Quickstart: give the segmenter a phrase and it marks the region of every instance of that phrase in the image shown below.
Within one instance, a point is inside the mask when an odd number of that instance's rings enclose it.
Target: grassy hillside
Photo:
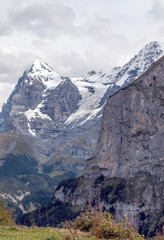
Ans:
[[[71,237],[69,230],[54,228],[31,228],[16,226],[17,227],[12,227],[0,226],[0,239],[3,240],[27,240],[96,240],[100,239],[95,237],[90,234],[78,231],[77,230],[77,235],[75,238]],[[117,238],[110,238],[110,240],[119,239]],[[103,240],[104,239],[102,237],[101,240]],[[124,240],[128,240],[126,239],[121,239]],[[106,239],[105,239],[104,240],[108,240]]]
[[[28,240],[62,240],[69,234],[68,230],[59,229],[51,228],[30,228],[17,226],[15,227],[0,226],[0,239],[3,240]],[[79,234],[82,238],[85,235],[87,237],[87,234],[81,234],[83,233]],[[93,238],[84,238],[87,240],[87,239],[90,240],[95,239]]]
[[[3,240],[53,240],[101,240],[125,240],[130,239],[135,240],[140,239],[135,237],[133,238],[120,238],[116,237],[108,238],[99,238],[92,235],[91,233],[79,231],[76,231],[76,234],[72,229],[72,233],[71,235],[70,230],[66,229],[53,228],[47,227],[49,228],[36,228],[38,227],[31,228],[20,226],[0,226],[0,239]],[[164,234],[163,236],[159,235],[154,238],[149,240],[164,240]]]

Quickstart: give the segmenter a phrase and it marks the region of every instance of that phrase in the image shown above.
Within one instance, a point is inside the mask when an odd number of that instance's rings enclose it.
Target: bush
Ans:
[[[164,240],[164,227],[163,225],[163,230],[161,234],[159,233],[157,233],[153,240]]]
[[[117,223],[113,220],[113,216],[109,213],[105,211],[104,213],[100,205],[98,210],[93,209],[91,205],[92,204],[90,204],[87,210],[79,216],[76,219],[73,223],[73,227],[74,229],[78,229],[82,231],[86,231],[89,232],[96,237],[100,238],[111,239],[109,238],[119,239],[140,240],[144,240],[144,238],[136,232],[131,223],[130,225],[125,219],[123,223]]]
[[[14,220],[13,211],[9,209],[5,203],[4,204],[3,200],[0,200],[0,224],[1,226],[4,225],[2,226],[7,225],[12,225],[14,224]]]

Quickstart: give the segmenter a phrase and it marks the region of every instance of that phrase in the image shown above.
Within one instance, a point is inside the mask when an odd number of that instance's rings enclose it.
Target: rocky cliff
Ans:
[[[79,212],[86,206],[88,198],[94,206],[98,201],[98,195],[101,194],[102,206],[106,209],[113,213],[116,220],[123,219],[123,215],[127,215],[128,220],[131,220],[140,233],[145,234],[145,236],[153,236],[156,230],[161,228],[164,215],[164,127],[164,64],[164,57],[163,57],[155,63],[142,75],[138,79],[109,98],[104,108],[103,117],[99,138],[96,150],[95,157],[88,160],[85,169],[84,176],[78,179],[61,182],[56,189],[52,203],[50,204],[48,213],[51,224],[57,224],[60,218],[56,217],[53,222],[52,217],[55,211],[60,212],[64,205],[69,214],[71,211],[75,213]],[[37,224],[42,225],[42,216],[44,216],[45,210],[43,208],[43,214]],[[71,217],[68,213],[67,217]]]
[[[108,177],[116,177],[129,178],[138,175],[151,175],[157,177],[162,180],[164,180],[164,138],[163,140],[164,131],[163,127],[164,121],[163,115],[164,111],[164,58],[162,58],[150,67],[147,72],[142,75],[135,81],[127,87],[121,90],[116,94],[109,98],[105,106],[104,111],[101,129],[97,146],[97,150],[94,159],[89,160],[85,171],[85,177],[91,177],[97,174],[95,173],[102,174]]]

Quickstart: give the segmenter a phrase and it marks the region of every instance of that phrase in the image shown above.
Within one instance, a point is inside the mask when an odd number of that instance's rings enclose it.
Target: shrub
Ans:
[[[161,234],[159,233],[157,233],[153,240],[164,240],[164,227],[163,225],[163,230]]]
[[[100,204],[99,208],[96,210],[92,208],[91,204],[90,204],[86,211],[76,218],[76,219],[73,223],[73,227],[74,229],[78,229],[82,231],[86,231],[89,232],[96,237],[101,238],[109,239],[112,238],[116,239],[143,240],[144,238],[136,232],[132,225],[127,222],[126,219],[121,223],[117,223],[113,220],[113,216],[108,212],[103,212]]]
[[[1,226],[4,225],[2,226],[7,225],[13,225],[14,223],[14,218],[13,211],[7,207],[7,206],[1,199],[0,202],[0,224]]]

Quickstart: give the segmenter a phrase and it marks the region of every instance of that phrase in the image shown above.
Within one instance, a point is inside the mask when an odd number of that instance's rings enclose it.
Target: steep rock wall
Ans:
[[[163,57],[150,67],[148,71],[127,87],[121,90],[116,94],[109,98],[104,109],[102,124],[95,157],[89,160],[85,169],[85,177],[91,177],[102,174],[108,177],[116,177],[129,178],[138,175],[149,174],[160,177],[162,181],[164,177],[164,99],[164,57]]]

